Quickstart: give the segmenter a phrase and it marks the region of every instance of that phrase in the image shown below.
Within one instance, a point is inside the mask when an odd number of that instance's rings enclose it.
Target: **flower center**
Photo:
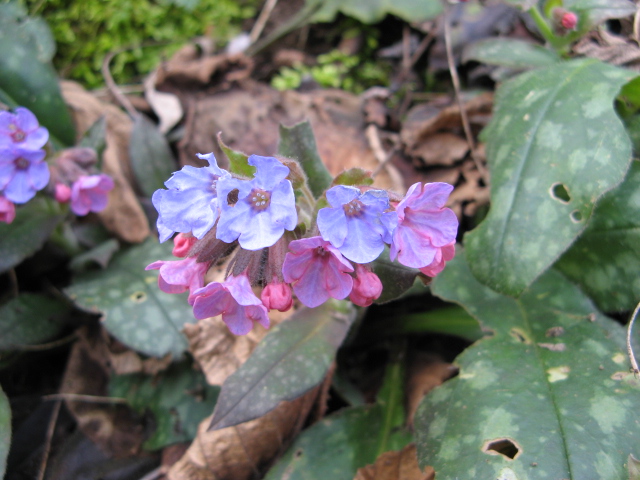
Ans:
[[[347,217],[356,217],[362,215],[364,211],[364,206],[362,202],[356,199],[354,199],[348,203],[343,205],[344,212]]]
[[[326,256],[328,252],[325,250],[323,246],[317,246],[315,250],[315,255],[321,257],[322,257]]]
[[[15,167],[19,170],[24,170],[28,169],[30,164],[28,160],[22,157],[18,157],[14,162]]]
[[[15,143],[22,142],[26,137],[26,133],[22,130],[20,129],[13,123],[9,125],[9,129],[12,131],[10,135]]]
[[[271,193],[257,188],[252,190],[249,196],[250,202],[254,210],[259,212],[265,210],[269,207],[270,203]]]

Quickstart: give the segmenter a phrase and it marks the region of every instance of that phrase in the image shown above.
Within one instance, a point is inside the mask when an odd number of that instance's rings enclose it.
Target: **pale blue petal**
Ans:
[[[341,185],[337,185],[329,189],[326,193],[326,197],[328,201],[332,207],[336,208],[348,203],[353,200],[359,197],[360,193],[359,189],[354,187]]]
[[[317,226],[324,240],[329,242],[337,248],[340,248],[344,242],[347,235],[347,220],[344,211],[341,207],[335,208],[326,207],[321,209],[318,213],[317,218]]]

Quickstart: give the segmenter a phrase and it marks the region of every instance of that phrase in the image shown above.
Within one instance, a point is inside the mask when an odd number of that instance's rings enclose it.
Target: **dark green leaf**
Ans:
[[[68,303],[58,299],[50,298],[41,294],[24,293],[0,307],[0,350],[11,350],[17,347],[42,343],[56,336],[65,327],[65,316],[70,309]]]
[[[106,147],[106,116],[103,115],[86,131],[78,145],[80,147],[86,147],[93,148],[96,152],[98,160],[96,167],[98,170],[102,170],[102,155]]]
[[[418,273],[417,269],[407,267],[396,262],[392,262],[389,258],[389,248],[386,246],[381,255],[374,261],[372,265],[374,273],[380,278],[383,286],[383,290],[381,295],[374,303],[381,304],[394,300],[400,297],[412,287]]]
[[[350,303],[343,301],[330,301],[314,309],[303,308],[286,321],[275,327],[257,347],[249,359],[232,375],[224,383],[211,423],[211,428],[220,429],[257,418],[267,413],[277,406],[280,402],[294,400],[321,382],[334,359],[336,350],[341,344],[355,316]]]
[[[154,376],[141,374],[119,375],[111,378],[109,386],[109,396],[125,398],[131,407],[142,414],[149,409],[153,413],[155,429],[153,434],[143,445],[145,449],[156,450],[175,443],[192,441],[196,435],[199,423],[210,414],[215,405],[220,387],[207,385],[203,373],[194,370],[190,364],[184,362],[170,366],[168,370]]]
[[[533,43],[515,39],[497,38],[491,38],[479,41],[466,46],[463,53],[463,62],[473,60],[491,65],[496,65],[518,69],[526,69],[547,66],[559,62],[561,59],[558,54],[554,51]]]
[[[256,168],[248,164],[248,156],[245,154],[232,149],[223,142],[219,132],[217,138],[219,147],[222,150],[229,160],[229,171],[231,172],[245,177],[252,178],[256,171]]]
[[[564,8],[574,11],[579,14],[586,14],[589,21],[588,25],[596,25],[610,19],[624,18],[634,14],[636,10],[634,3],[627,0],[564,0]]]
[[[491,208],[487,217],[477,228],[465,236],[466,254],[473,272],[481,282],[498,291],[517,296],[555,261],[576,239],[588,224],[597,198],[622,181],[631,159],[631,144],[624,127],[612,106],[620,88],[633,76],[630,72],[592,60],[574,60],[525,73],[503,84],[498,90],[494,117],[483,134],[487,144],[487,156],[491,172]]]
[[[372,172],[363,169],[358,167],[356,167],[345,171],[340,174],[333,180],[332,185],[349,185],[354,186],[367,185],[372,185],[373,183]]]
[[[55,228],[64,217],[60,212],[59,206],[52,200],[37,197],[23,206],[18,206],[16,217],[11,224],[0,223],[0,273],[6,271],[15,266],[38,251],[49,237]]]
[[[68,146],[75,142],[75,131],[72,120],[60,92],[56,73],[48,59],[53,48],[50,44],[51,38],[44,22],[28,19],[24,15],[24,10],[13,3],[0,5],[0,88],[11,101],[10,107],[21,106],[26,107],[34,113],[41,124],[49,129],[51,137]]]
[[[319,156],[316,143],[310,123],[306,121],[290,127],[280,126],[280,143],[278,149],[278,153],[283,156],[297,160],[299,162],[307,176],[309,187],[316,198],[321,196],[324,192],[331,184],[332,178],[326,167]]]
[[[434,310],[411,314],[406,314],[384,319],[385,327],[382,327],[383,331],[382,335],[389,334],[432,333],[439,333],[459,336],[471,341],[480,340],[484,335],[476,319],[467,313],[463,308],[456,306],[450,306]]]
[[[0,387],[0,478],[3,478],[6,470],[6,461],[8,456],[11,440],[11,411],[8,399]]]
[[[597,304],[603,311],[621,311],[632,310],[640,297],[640,162],[634,161],[626,180],[616,189],[604,195],[597,205],[590,223],[584,233],[578,240],[561,258],[557,266],[566,276],[580,285],[583,289]]]
[[[467,478],[498,478],[617,479],[626,476],[625,461],[640,443],[640,412],[638,406],[640,383],[628,370],[624,328],[617,322],[600,314],[586,296],[554,269],[540,277],[518,300],[499,294],[480,284],[470,272],[463,255],[458,255],[434,281],[432,291],[442,298],[461,304],[486,328],[493,331],[493,336],[482,339],[458,357],[459,375],[428,394],[418,410],[415,423],[420,466],[433,465],[439,480]]]
[[[315,14],[312,21],[319,22],[329,22],[333,20],[338,12],[356,19],[364,23],[372,24],[383,20],[386,15],[394,15],[410,22],[424,21],[435,17],[443,12],[442,3],[438,0],[371,0],[364,2],[360,0],[324,0],[320,11]]]
[[[187,294],[166,294],[157,287],[157,271],[145,271],[145,267],[154,261],[171,258],[172,246],[171,242],[160,244],[154,239],[149,238],[145,243],[118,252],[107,269],[83,273],[74,277],[72,285],[64,290],[80,308],[103,315],[103,326],[120,341],[131,348],[151,356],[161,357],[169,353],[176,357],[180,356],[187,348],[187,342],[181,331],[185,324],[195,322],[191,309],[187,301]]]
[[[87,268],[92,265],[96,264],[103,268],[106,268],[114,253],[119,250],[119,242],[115,239],[109,239],[103,243],[75,257],[70,261],[69,265],[72,270],[79,271]]]
[[[144,196],[151,197],[155,191],[164,187],[164,183],[172,174],[175,170],[175,162],[170,148],[165,138],[153,122],[143,115],[139,115],[135,118],[129,145],[129,151],[132,167],[138,184]]]

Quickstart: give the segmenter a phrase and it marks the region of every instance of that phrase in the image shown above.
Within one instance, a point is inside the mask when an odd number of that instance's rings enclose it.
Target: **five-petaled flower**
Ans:
[[[46,153],[41,149],[35,150],[18,146],[11,146],[7,147],[0,147],[0,189],[6,198],[15,203],[20,204],[26,203],[34,197],[37,191],[43,189],[48,183],[50,176],[49,168],[44,160]]]
[[[49,134],[47,129],[40,126],[36,117],[32,112],[23,107],[17,107],[13,113],[6,111],[0,112],[0,148],[5,148],[15,146],[31,150],[36,150],[42,148],[48,141]]]
[[[193,293],[204,286],[204,276],[209,267],[208,263],[198,263],[195,257],[189,257],[181,260],[169,261],[156,261],[147,266],[144,270],[159,270],[158,284],[160,289],[165,293],[176,294],[190,290],[189,303],[193,302]]]
[[[114,182],[108,175],[102,174],[97,175],[81,176],[73,183],[71,188],[70,203],[71,210],[77,215],[81,216],[86,215],[90,212],[100,212],[106,208],[108,201],[108,194],[114,187]]]

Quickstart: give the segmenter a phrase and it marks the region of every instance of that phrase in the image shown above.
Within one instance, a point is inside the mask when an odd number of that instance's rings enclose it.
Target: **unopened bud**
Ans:
[[[189,234],[179,233],[174,239],[174,247],[172,252],[174,256],[181,258],[187,256],[191,248],[197,239],[193,235]]]
[[[291,288],[288,284],[281,282],[276,283],[270,283],[266,285],[261,294],[261,301],[266,308],[270,310],[275,309],[284,312],[290,309],[293,303],[292,292]]]
[[[349,297],[352,302],[359,306],[366,307],[370,305],[381,295],[383,287],[381,282],[378,276],[366,267],[360,264],[356,264],[356,268],[355,270],[356,276],[353,281],[353,288]]]
[[[565,33],[568,31],[576,30],[577,28],[579,18],[576,13],[567,10],[562,8],[555,8],[552,12],[553,21],[556,27],[557,33]]]
[[[71,195],[71,188],[65,184],[61,183],[56,183],[55,188],[54,197],[57,202],[62,203],[66,203],[70,201]]]

